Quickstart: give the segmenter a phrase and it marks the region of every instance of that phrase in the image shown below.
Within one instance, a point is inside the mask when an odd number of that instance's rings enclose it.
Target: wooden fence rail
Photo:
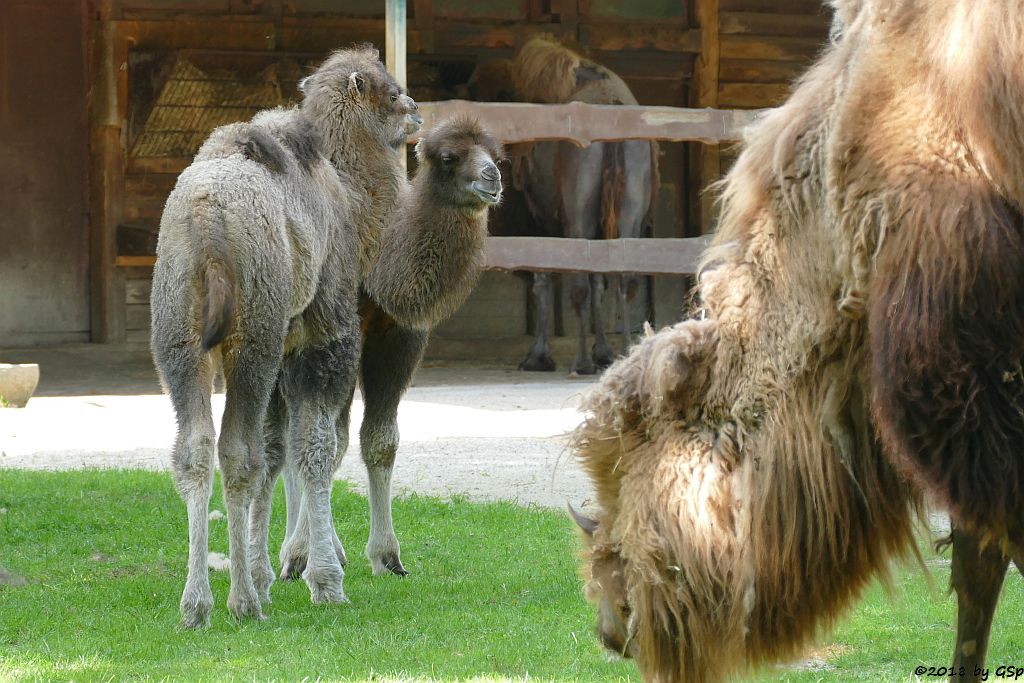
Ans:
[[[742,128],[751,122],[760,111],[701,109],[655,106],[623,105],[599,105],[576,102],[564,104],[489,103],[457,100],[420,103],[425,128],[456,115],[467,115],[477,118],[483,126],[506,144],[551,140],[568,140],[583,147],[594,142],[639,139],[678,141],[696,141],[713,144],[740,140]],[[414,143],[418,136],[411,136],[409,141]]]
[[[630,273],[653,275],[694,274],[701,254],[709,242],[709,236],[691,238],[627,238],[611,240],[593,240],[550,237],[488,237],[485,249],[485,269],[503,271],[580,272],[609,274]],[[119,256],[116,264],[121,267],[151,267],[155,264],[156,256]]]
[[[510,271],[521,270],[552,272],[583,272],[608,274],[631,273],[654,275],[694,274],[701,255],[710,240],[708,236],[693,238],[623,238],[611,240],[592,240],[549,237],[491,237],[487,240],[485,267],[492,270]]]

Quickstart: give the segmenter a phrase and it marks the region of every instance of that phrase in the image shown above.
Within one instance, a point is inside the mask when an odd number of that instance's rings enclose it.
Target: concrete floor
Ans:
[[[394,481],[395,494],[463,495],[473,499],[507,499],[526,504],[562,507],[567,500],[586,505],[590,498],[589,484],[565,449],[563,436],[579,423],[578,397],[594,380],[568,377],[561,373],[523,373],[507,367],[436,361],[421,367],[400,408],[399,423],[402,435]],[[175,434],[174,416],[168,398],[162,394],[146,344],[100,345],[79,344],[56,347],[0,350],[0,362],[34,362],[40,364],[41,376],[38,391],[25,409],[0,409],[0,467],[63,469],[85,467],[136,467],[161,470],[169,468],[169,449]],[[358,395],[353,408],[351,443],[338,475],[364,491],[365,471],[359,458],[358,430],[363,407]],[[214,396],[215,421],[223,409],[223,394]]]

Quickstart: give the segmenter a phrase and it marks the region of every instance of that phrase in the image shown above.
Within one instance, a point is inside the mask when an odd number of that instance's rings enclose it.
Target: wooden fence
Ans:
[[[677,141],[696,141],[711,144],[738,140],[742,130],[759,112],[646,106],[595,105],[576,102],[557,105],[514,103],[482,103],[458,100],[421,103],[425,128],[456,115],[471,115],[506,144],[556,140],[565,140],[583,146],[596,142],[637,139]],[[529,237],[489,237],[487,242],[485,268],[496,270],[524,270],[528,271],[663,274],[685,275],[693,273],[709,238],[704,236],[691,238],[667,238],[599,240]],[[117,266],[153,266],[154,256],[117,256]]]

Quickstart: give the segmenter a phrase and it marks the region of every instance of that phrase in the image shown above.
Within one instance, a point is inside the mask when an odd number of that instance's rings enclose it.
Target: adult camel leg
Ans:
[[[638,286],[637,276],[632,273],[627,273],[619,275],[618,289],[620,306],[622,313],[622,355],[626,354],[631,344],[632,326],[630,312],[630,304],[635,297]]]
[[[288,409],[288,454],[301,478],[303,491],[297,527],[283,550],[282,576],[293,576],[304,561],[305,566],[301,574],[308,586],[314,603],[347,602],[343,586],[344,572],[334,547],[331,496],[334,475],[347,446],[347,430],[338,431],[338,423],[349,404],[356,377],[359,333],[355,314],[332,337],[318,340],[285,356],[283,386]]]
[[[265,604],[271,603],[270,588],[274,580],[274,573],[269,554],[269,530],[274,486],[286,460],[285,433],[287,422],[287,414],[284,400],[279,386],[274,389],[267,411],[264,430],[266,466],[264,477],[257,487],[250,509],[249,524],[252,580],[261,602]]]
[[[548,321],[551,309],[551,272],[534,272],[534,301],[537,312],[537,330],[534,337],[534,343],[519,366],[519,370],[549,373],[555,371],[555,362],[551,355],[551,350],[548,345]]]
[[[592,311],[595,340],[592,350],[592,356],[597,369],[603,369],[611,365],[615,357],[615,353],[607,339],[604,305],[604,296],[606,288],[606,279],[604,275],[598,274],[590,275]]]
[[[400,546],[394,531],[391,504],[391,480],[399,438],[397,411],[400,400],[408,386],[423,354],[428,338],[428,332],[403,328],[395,324],[382,323],[367,330],[363,343],[361,365],[361,382],[364,404],[364,415],[360,430],[361,455],[368,471],[371,529],[366,551],[374,576],[389,572],[402,576],[408,574],[400,559]]]
[[[1000,593],[1009,560],[1000,549],[991,544],[982,549],[977,537],[955,526],[952,531],[952,568],[951,583],[958,596],[958,618],[956,644],[952,668],[957,672],[962,666],[969,677],[984,667],[992,619]],[[963,680],[955,677],[950,680]]]
[[[188,574],[180,603],[181,624],[186,628],[208,627],[213,601],[208,572],[208,513],[213,481],[213,462],[216,438],[210,403],[213,370],[209,355],[201,352],[198,348],[184,351],[163,346],[154,337],[154,355],[169,393],[177,418],[178,430],[172,453],[172,462],[176,487],[186,504],[189,532]]]
[[[652,183],[656,182],[653,171],[657,159],[651,159],[656,150],[649,141],[628,141],[621,143],[624,166],[628,170],[623,179],[623,194],[617,217],[617,235],[621,238],[639,238],[644,236],[645,223],[652,212],[651,202],[653,202]],[[635,273],[622,273],[618,279],[619,302],[622,313],[622,354],[626,353],[630,345],[633,328],[630,318],[630,304],[635,297],[640,284]]]
[[[560,143],[559,150],[563,170],[559,178],[559,194],[562,205],[561,215],[565,224],[567,237],[578,239],[597,239],[600,235],[600,221],[602,170],[605,144],[596,143],[584,148],[577,148],[569,143]],[[596,370],[586,339],[590,324],[591,295],[590,278],[585,274],[577,273],[574,277],[570,298],[579,321],[579,341],[577,353],[570,371],[577,374],[593,374]]]
[[[571,373],[582,375],[589,375],[596,373],[596,367],[591,356],[590,350],[587,346],[587,334],[591,324],[590,287],[590,280],[587,274],[577,272],[573,277],[573,282],[570,292],[570,299],[579,323],[577,352],[571,368]]]
[[[552,304],[551,297],[551,274],[544,272],[538,272],[533,274],[533,284],[532,291],[535,303],[536,319],[536,325],[535,340],[526,358],[519,364],[518,369],[526,371],[555,371],[556,365],[550,354],[547,336],[548,323]]]

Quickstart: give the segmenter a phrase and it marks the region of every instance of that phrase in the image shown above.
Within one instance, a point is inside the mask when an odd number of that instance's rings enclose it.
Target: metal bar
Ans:
[[[388,70],[403,88],[407,86],[407,52],[406,48],[407,34],[407,19],[406,0],[386,0],[385,11],[385,42],[386,64]]]
[[[407,17],[406,0],[386,0],[385,9],[385,45],[386,65],[388,70],[402,88],[407,88]],[[403,145],[399,151],[403,169],[406,165],[406,151]]]

